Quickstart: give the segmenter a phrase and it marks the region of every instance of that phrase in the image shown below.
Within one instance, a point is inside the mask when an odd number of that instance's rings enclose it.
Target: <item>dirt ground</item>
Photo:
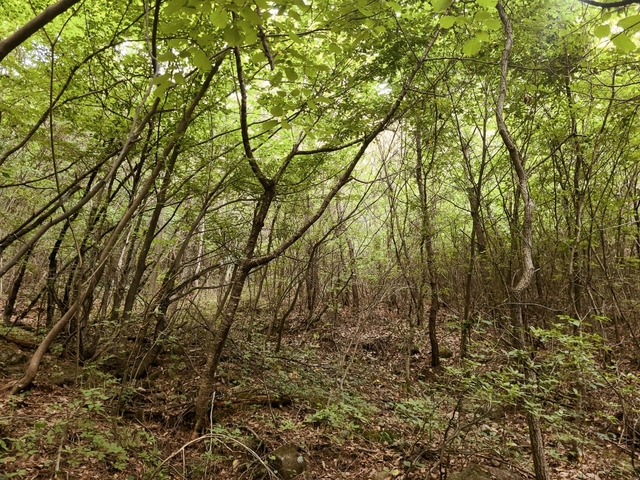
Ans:
[[[98,365],[77,365],[72,358],[65,358],[59,345],[49,353],[31,390],[3,400],[0,406],[0,478],[136,479],[141,478],[226,479],[269,479],[278,464],[272,452],[283,445],[291,445],[304,460],[305,470],[297,479],[446,479],[470,464],[485,465],[493,478],[535,479],[523,410],[505,403],[486,385],[465,381],[457,366],[457,329],[447,326],[447,317],[441,320],[442,367],[431,369],[427,333],[418,328],[411,350],[406,327],[386,311],[366,316],[343,313],[339,321],[311,328],[295,320],[278,353],[253,324],[252,336],[240,323],[223,356],[207,431],[195,437],[192,432],[193,404],[204,357],[203,344],[195,340],[192,345],[170,344],[150,376],[136,382],[126,382],[111,373],[108,360]],[[616,411],[600,411],[602,403],[594,396],[568,408],[565,400],[545,403],[544,424],[549,465],[554,479],[633,479],[632,458],[640,459],[616,421]],[[0,341],[2,385],[18,378],[31,351],[26,342],[37,342],[37,337],[14,329]],[[485,351],[484,364],[489,370],[492,356]],[[410,362],[410,384],[406,380],[407,355]],[[563,409],[568,411],[557,419],[551,414]]]

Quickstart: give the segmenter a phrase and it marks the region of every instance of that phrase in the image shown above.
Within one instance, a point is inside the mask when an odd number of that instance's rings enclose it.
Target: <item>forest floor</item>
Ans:
[[[252,479],[271,478],[267,468],[275,469],[273,450],[291,444],[305,460],[305,471],[298,479],[444,479],[471,463],[485,465],[495,478],[534,479],[526,423],[521,412],[490,391],[490,385],[477,379],[464,383],[469,376],[457,368],[458,331],[442,316],[440,335],[443,367],[431,369],[428,338],[425,329],[416,329],[410,357],[411,383],[406,383],[407,329],[388,312],[357,316],[345,311],[331,322],[309,328],[299,319],[285,335],[281,351],[274,353],[273,343],[265,345],[259,322],[236,329],[224,353],[207,434],[192,437],[193,402],[203,364],[203,344],[195,340],[192,346],[170,344],[150,376],[136,382],[122,382],[103,365],[79,365],[61,355],[62,346],[57,346],[46,358],[32,389],[0,403],[0,479],[17,478],[123,479],[154,478]],[[543,417],[551,474],[553,479],[635,479],[631,462],[633,445],[622,436],[613,411],[605,411],[594,396],[585,395],[569,409],[564,398],[556,406],[567,414]],[[18,377],[31,351],[0,339],[3,365],[0,385]],[[484,353],[482,364],[489,372],[493,356],[503,355],[498,347]],[[15,329],[7,335],[14,339],[21,329]]]

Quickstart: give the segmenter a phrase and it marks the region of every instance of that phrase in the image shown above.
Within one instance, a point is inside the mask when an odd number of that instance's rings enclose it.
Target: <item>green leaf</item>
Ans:
[[[275,105],[275,106],[271,108],[270,113],[274,116],[279,117],[283,115],[284,113],[284,111],[281,105]]]
[[[157,58],[159,62],[168,62],[176,59],[176,55],[170,50],[168,50],[158,55],[158,58]]]
[[[153,93],[154,96],[158,98],[162,98],[168,88],[174,84],[170,81],[167,81],[163,82],[158,85]]]
[[[288,16],[293,19],[297,21],[301,21],[302,20],[300,16],[295,10],[291,9],[288,12]]]
[[[253,10],[249,7],[246,7],[240,11],[240,15],[246,20],[254,25],[261,25],[262,23],[262,18]]]
[[[480,51],[481,47],[481,40],[475,37],[464,43],[463,49],[463,54],[468,57],[475,56]]]
[[[294,81],[298,79],[298,75],[296,71],[292,68],[288,67],[286,68],[285,69],[285,73],[289,81]]]
[[[594,35],[599,38],[603,38],[609,36],[610,32],[610,26],[608,25],[600,25],[594,29]]]
[[[443,16],[440,20],[440,26],[443,28],[447,29],[453,27],[453,26],[456,22],[456,17],[454,16],[446,15],[448,16]]]
[[[334,43],[330,43],[328,47],[329,51],[333,53],[340,54],[342,53],[342,49],[341,48],[338,44]]]
[[[175,73],[174,74],[174,80],[177,85],[183,85],[187,82],[182,73],[178,72],[177,72]]]
[[[636,48],[636,46],[632,40],[624,33],[620,33],[613,38],[612,39],[613,44],[615,45],[617,49],[624,53],[628,53],[634,51]]]
[[[477,21],[483,21],[488,19],[493,18],[493,15],[489,12],[485,10],[479,10],[475,15],[474,19]]]
[[[238,46],[242,44],[243,39],[243,35],[236,26],[228,26],[224,31],[224,40],[231,46]]]
[[[640,23],[640,15],[634,15],[627,17],[620,20],[617,24],[620,28],[627,29],[638,26]]]
[[[171,15],[175,13],[181,9],[183,7],[187,5],[187,1],[185,0],[171,0],[164,9],[164,14],[167,15]]]
[[[256,42],[258,37],[257,36],[257,31],[254,27],[254,25],[249,22],[245,20],[238,20],[238,25],[241,29],[244,34],[244,42],[247,44],[251,44]]]
[[[433,8],[436,13],[444,11],[449,8],[449,7],[452,3],[453,0],[432,0],[432,6]]]
[[[477,0],[478,5],[488,10],[494,8],[497,4],[497,0]]]
[[[483,21],[483,22],[488,29],[492,30],[496,30],[502,28],[502,24],[500,20],[498,19],[490,18],[492,19],[487,19]]]
[[[212,11],[209,17],[212,24],[217,28],[222,29],[226,27],[228,22],[228,15],[226,10],[221,10],[215,9],[217,10]]]
[[[398,2],[391,0],[386,2],[387,7],[391,8],[394,12],[398,13],[401,12],[402,8],[400,4]]]
[[[262,131],[265,131],[270,129],[278,125],[280,121],[276,120],[267,120],[269,121],[265,121],[262,125]]]
[[[192,62],[200,71],[204,73],[209,71],[211,67],[211,64],[209,60],[207,55],[203,51],[198,48],[193,48],[189,50],[189,55]]]

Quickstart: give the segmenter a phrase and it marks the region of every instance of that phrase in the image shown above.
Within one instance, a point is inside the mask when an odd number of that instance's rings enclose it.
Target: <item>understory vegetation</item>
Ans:
[[[636,2],[481,0],[356,0],[83,0],[2,0],[0,36],[0,478],[369,479],[634,479],[640,475],[640,134],[638,127],[640,14]]]

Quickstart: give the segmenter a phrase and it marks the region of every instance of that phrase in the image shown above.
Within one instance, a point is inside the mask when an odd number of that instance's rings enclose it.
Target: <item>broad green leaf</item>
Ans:
[[[481,47],[481,41],[476,37],[466,41],[463,47],[463,54],[466,56],[475,56],[480,51]]]
[[[170,81],[164,81],[158,85],[153,94],[158,98],[162,98],[168,88],[172,86],[174,84]]]
[[[627,29],[638,26],[640,23],[640,15],[634,15],[627,17],[620,20],[617,24],[620,28]]]
[[[599,38],[603,38],[609,36],[610,32],[610,26],[608,25],[600,25],[594,29],[594,35]]]
[[[477,0],[478,5],[479,5],[487,10],[492,9],[497,5],[497,0]]]
[[[269,81],[269,82],[271,86],[275,87],[279,86],[282,81],[282,79],[283,75],[281,71],[278,71],[274,73],[274,74]]]
[[[186,82],[185,78],[183,74],[179,72],[175,72],[177,73],[174,73],[174,80],[177,85],[184,85]]]
[[[283,115],[284,113],[284,111],[281,105],[276,105],[270,109],[270,113],[274,116],[279,117]]]
[[[164,52],[160,54],[159,54],[157,58],[159,62],[168,62],[176,59],[176,55],[170,50],[168,50]]]
[[[443,28],[447,29],[453,27],[456,21],[456,17],[448,15],[447,16],[443,16],[440,20],[440,26]]]
[[[250,56],[253,63],[257,64],[261,64],[267,61],[267,57],[265,55],[261,50],[258,50]]]
[[[228,14],[226,10],[221,10],[217,9],[212,11],[209,18],[212,24],[217,28],[222,29],[226,27],[228,22]]]
[[[224,40],[231,46],[238,46],[242,44],[243,39],[243,35],[236,26],[227,26],[224,31]]]
[[[477,21],[483,21],[488,19],[493,18],[493,15],[489,12],[485,10],[479,10],[475,15],[474,19]]]
[[[483,21],[483,22],[488,29],[492,30],[496,30],[502,28],[502,24],[500,20],[498,19],[490,18],[492,19],[487,19]]]
[[[401,12],[402,8],[400,4],[398,2],[391,0],[386,2],[387,7],[391,8],[393,11],[398,13]]]
[[[245,7],[240,11],[240,15],[246,20],[254,25],[261,25],[262,23],[262,19],[254,10],[249,7]]]
[[[453,0],[432,0],[432,6],[433,8],[436,13],[444,11],[449,8],[449,7],[452,3]]]
[[[254,25],[249,22],[245,20],[238,20],[238,25],[244,34],[244,43],[249,44],[255,43],[257,40],[257,31]]]
[[[484,42],[489,41],[489,35],[487,32],[481,31],[477,33],[476,38],[481,41]]]
[[[300,16],[295,10],[291,9],[288,12],[288,16],[293,19],[297,21],[301,21],[302,20]]]
[[[211,67],[211,64],[209,60],[207,55],[203,51],[198,48],[193,48],[189,50],[189,55],[193,65],[197,67],[200,71],[204,73],[209,71]]]
[[[300,38],[297,34],[293,32],[289,32],[288,34],[290,39],[294,42],[296,43],[300,43]]]
[[[612,38],[613,43],[617,49],[624,53],[628,53],[634,51],[636,46],[632,40],[624,33],[621,33]]]
[[[269,121],[265,121],[262,125],[262,131],[265,131],[270,129],[278,125],[279,124],[278,120],[267,120]]]
[[[164,9],[164,14],[167,15],[171,15],[175,13],[181,9],[183,7],[187,5],[187,1],[185,0],[171,0]]]
[[[290,81],[294,81],[298,79],[298,75],[296,71],[292,68],[289,67],[285,68],[285,73],[287,77]]]

